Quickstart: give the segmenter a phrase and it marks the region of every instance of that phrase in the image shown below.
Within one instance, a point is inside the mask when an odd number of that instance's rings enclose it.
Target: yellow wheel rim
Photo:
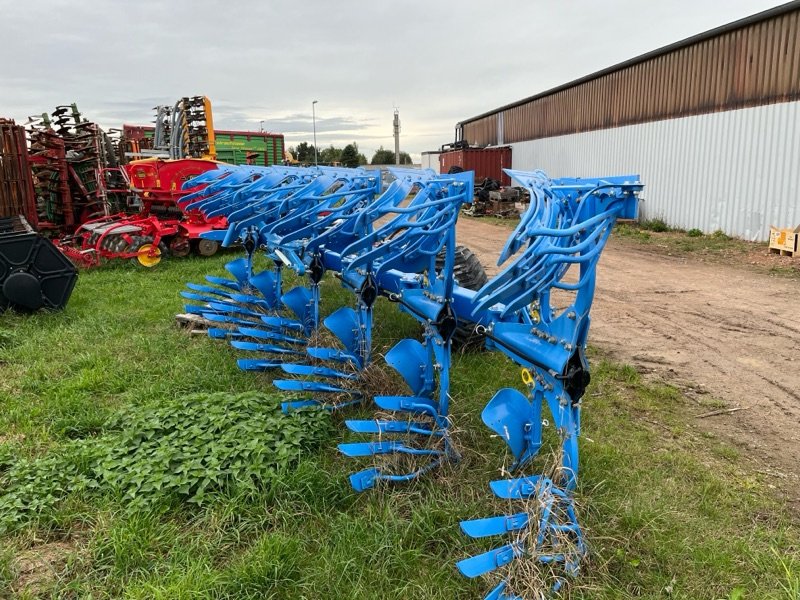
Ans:
[[[161,260],[161,252],[159,248],[155,247],[151,244],[145,244],[138,249],[137,258],[138,262],[143,266],[149,268],[159,264]],[[154,250],[152,256],[150,253],[152,248]]]

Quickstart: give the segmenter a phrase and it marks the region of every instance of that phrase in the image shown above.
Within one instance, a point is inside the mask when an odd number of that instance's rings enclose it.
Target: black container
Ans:
[[[34,231],[22,216],[0,219],[0,312],[10,308],[25,312],[30,312],[42,309],[59,309],[64,308],[73,290],[77,277],[77,269],[51,242]]]

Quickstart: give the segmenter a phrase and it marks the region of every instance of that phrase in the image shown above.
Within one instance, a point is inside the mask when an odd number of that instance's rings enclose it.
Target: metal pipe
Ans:
[[[399,110],[395,108],[394,114],[393,125],[393,129],[395,148],[395,165],[400,165],[400,146],[399,141],[400,133],[400,129]]]
[[[318,164],[317,143],[316,137],[315,114],[315,104],[319,101],[315,99],[312,103],[312,122],[313,128],[314,150],[315,166],[319,165]]]

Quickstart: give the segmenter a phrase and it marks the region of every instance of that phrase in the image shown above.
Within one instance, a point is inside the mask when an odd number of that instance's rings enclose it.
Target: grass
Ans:
[[[640,223],[622,223],[615,228],[614,235],[620,238],[633,240],[657,247],[665,251],[681,254],[693,254],[739,256],[744,256],[755,250],[766,249],[766,245],[747,241],[727,236],[724,232],[718,231],[711,234],[703,234],[698,228],[687,231],[667,227],[663,221],[657,219]]]
[[[40,491],[53,497],[38,512],[0,536],[0,597],[39,598],[477,598],[488,590],[488,582],[466,580],[457,573],[454,562],[482,549],[459,532],[458,521],[509,509],[491,498],[488,485],[506,459],[502,446],[480,421],[480,410],[499,387],[520,385],[518,369],[500,354],[456,354],[452,378],[454,423],[465,458],[460,464],[407,487],[358,495],[351,491],[346,475],[364,465],[341,457],[334,446],[346,436],[338,415],[316,450],[302,453],[293,465],[254,489],[223,488],[210,493],[201,504],[171,500],[132,507],[102,480],[97,487],[54,485]],[[593,380],[584,401],[580,486],[576,498],[591,549],[590,563],[562,597],[589,599],[646,598],[798,600],[800,587],[800,535],[789,514],[771,495],[763,476],[749,471],[734,448],[695,432],[689,417],[691,404],[675,388],[643,380],[634,368],[614,363],[592,350]],[[3,316],[0,326],[0,480],[13,469],[53,461],[86,473],[91,467],[72,448],[113,446],[119,438],[132,439],[117,415],[171,405],[190,393],[272,391],[268,377],[237,370],[234,349],[203,337],[190,337],[174,325],[173,317],[183,304],[177,294],[185,281],[200,281],[206,272],[222,273],[225,257],[167,261],[151,272],[123,266],[83,272],[65,313]],[[382,299],[377,306],[375,337],[379,352],[400,338],[418,334],[417,324]],[[332,281],[323,291],[325,313],[348,299]]]
[[[787,277],[800,277],[800,264],[790,258],[767,254],[767,243],[751,242],[729,236],[720,230],[707,234],[695,228],[687,231],[668,227],[660,218],[639,223],[620,223],[615,227],[613,235],[618,241],[635,243],[642,248],[669,255],[691,257],[703,260],[745,267],[772,275]]]

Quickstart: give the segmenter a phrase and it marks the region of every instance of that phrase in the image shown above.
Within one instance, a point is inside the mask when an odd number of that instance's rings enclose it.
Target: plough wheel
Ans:
[[[127,252],[136,252],[138,255],[130,259],[133,263],[148,268],[152,268],[161,262],[161,259],[167,255],[167,249],[163,242],[159,244],[151,255],[151,250],[153,247],[153,238],[149,236],[134,236]]]
[[[199,254],[202,256],[209,257],[215,255],[219,248],[219,242],[215,241],[216,240],[199,239],[196,247],[198,255]]]
[[[454,277],[459,285],[476,292],[487,283],[488,278],[482,264],[478,258],[468,247],[461,245],[456,245],[455,252]],[[457,349],[482,349],[483,338],[474,332],[475,324],[464,320],[459,320],[459,324],[452,338],[452,348]],[[444,250],[437,257],[437,270],[444,267]]]
[[[483,266],[478,258],[468,247],[461,245],[457,245],[455,249],[455,255],[454,276],[459,285],[473,291],[477,291],[487,283],[488,279]],[[444,256],[440,255],[437,259],[437,267],[443,266]]]

